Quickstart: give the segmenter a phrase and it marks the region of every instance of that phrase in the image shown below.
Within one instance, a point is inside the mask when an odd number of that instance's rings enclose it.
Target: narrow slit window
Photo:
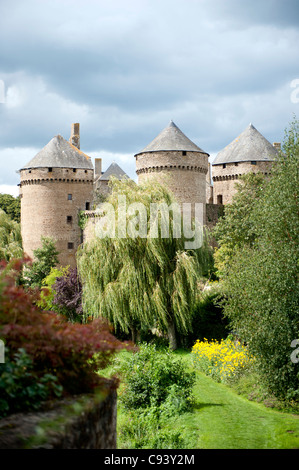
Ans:
[[[221,204],[222,206],[223,202],[223,198],[221,194],[218,194],[217,197],[217,204]]]
[[[72,223],[72,216],[67,216],[67,223],[70,224]]]
[[[68,242],[68,249],[73,249],[74,247],[74,243],[72,242]]]
[[[90,202],[86,202],[85,206],[85,210],[90,210]]]
[[[72,194],[68,194],[68,200],[72,200]]]

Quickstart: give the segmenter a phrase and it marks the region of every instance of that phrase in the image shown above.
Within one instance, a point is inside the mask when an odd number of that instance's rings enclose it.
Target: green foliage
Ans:
[[[54,267],[59,263],[58,258],[58,252],[55,246],[55,241],[49,237],[41,237],[42,247],[37,249],[33,251],[34,257],[34,261],[30,267],[26,267],[24,275],[25,284],[31,287],[36,287],[41,288],[43,280],[48,276],[50,272],[52,267]]]
[[[169,420],[192,410],[194,400],[192,392],[195,381],[195,373],[186,371],[186,367],[182,360],[172,352],[166,349],[157,349],[155,345],[142,343],[139,350],[124,361],[119,368],[122,384],[121,391],[119,397],[120,406],[125,410],[126,421],[120,426],[120,440],[131,448],[184,448],[184,441],[180,431],[169,428]]]
[[[110,360],[118,350],[130,348],[130,345],[118,341],[111,333],[109,325],[104,321],[99,319],[86,324],[73,324],[53,312],[44,312],[37,305],[37,293],[17,285],[15,281],[24,264],[19,260],[0,269],[0,336],[12,357],[20,349],[24,349],[32,361],[34,375],[42,379],[47,373],[57,377],[57,384],[63,387],[63,393],[72,395],[81,393],[92,392],[97,388],[104,390],[117,386],[117,382],[108,384],[98,373],[100,369],[106,367]]]
[[[295,119],[286,135],[286,140],[284,144],[284,152],[273,166],[271,177],[264,186],[262,194],[253,206],[251,216],[255,238],[251,245],[245,243],[237,249],[226,272],[224,280],[224,291],[227,299],[224,308],[233,328],[241,339],[247,343],[250,352],[255,358],[261,378],[269,391],[278,397],[299,400],[299,365],[292,362],[290,358],[292,352],[291,341],[299,338],[298,305],[299,294],[298,285],[298,254],[299,249],[298,222],[298,207],[299,123]]]
[[[202,292],[198,296],[196,303],[193,310],[192,321],[192,329],[186,338],[185,347],[191,347],[197,339],[202,340],[205,338],[209,340],[213,339],[220,340],[227,337],[230,331],[228,318],[223,315],[223,308],[220,304],[222,297],[221,290],[218,283],[216,281],[207,289]]]
[[[12,195],[8,194],[0,194],[0,209],[1,209],[14,221],[18,223],[20,222],[20,212],[21,204],[20,197],[13,197]]]
[[[23,256],[22,243],[20,224],[12,219],[0,208],[0,260],[9,261],[13,258],[19,258]]]
[[[54,286],[57,279],[67,273],[69,269],[68,265],[67,267],[62,267],[60,268],[52,267],[49,274],[42,281],[42,285],[41,290],[40,299],[37,304],[44,310],[53,311],[63,314],[66,312],[54,303],[54,299],[55,293]]]
[[[168,351],[161,352],[157,350],[155,344],[144,344],[140,346],[140,351],[133,354],[128,361],[124,363],[122,370],[122,374],[125,385],[124,391],[121,395],[120,399],[124,406],[129,409],[143,408],[151,406],[158,407],[162,406],[180,413],[189,410],[192,405],[192,390],[195,380],[195,373],[186,371],[184,363],[172,353]]]
[[[87,218],[85,214],[85,211],[81,210],[80,212],[79,210],[78,217],[78,224],[81,229],[84,230],[85,227],[88,219]]]
[[[127,332],[144,327],[157,327],[166,333],[173,327],[178,333],[187,334],[191,325],[191,314],[196,292],[198,278],[206,272],[211,261],[211,253],[205,241],[201,249],[194,250],[185,250],[184,237],[174,238],[174,229],[173,215],[170,210],[170,224],[169,237],[162,237],[160,224],[159,236],[155,238],[148,236],[150,219],[150,204],[163,202],[170,206],[174,201],[172,196],[165,187],[155,183],[140,186],[131,181],[121,181],[114,180],[112,193],[108,200],[114,209],[116,216],[116,228],[114,237],[96,237],[90,242],[84,245],[78,254],[78,266],[83,285],[83,308],[86,314],[94,317],[101,316],[108,318],[117,330]],[[146,208],[148,224],[144,236],[131,237],[120,234],[121,228],[118,224],[119,207],[118,200],[119,195],[125,196],[127,205],[140,202]],[[127,227],[134,225],[137,231],[141,220],[127,214]]]
[[[52,374],[46,373],[39,377],[34,370],[33,364],[32,360],[23,348],[19,348],[15,353],[11,359],[9,356],[9,351],[7,351],[5,356],[6,360],[4,364],[0,364],[0,418],[10,414],[22,411],[34,410],[38,410],[47,399],[54,397],[60,397],[62,393],[62,386],[57,383],[57,378]]]
[[[213,234],[219,246],[216,250],[214,256],[218,277],[224,275],[225,270],[237,249],[245,245],[252,246],[256,238],[256,229],[255,222],[253,218],[253,210],[259,199],[263,193],[263,187],[265,183],[265,177],[260,173],[255,174],[249,173],[240,177],[240,183],[236,184],[238,191],[234,196],[231,204],[226,205],[224,211],[224,216],[220,218],[213,231]]]
[[[131,410],[126,413],[126,420],[121,424],[118,441],[122,444],[121,448],[138,449],[146,448],[151,449],[181,449],[185,448],[185,442],[180,431],[176,429],[169,429],[166,425],[166,419],[157,413],[157,409],[153,407],[145,410]]]

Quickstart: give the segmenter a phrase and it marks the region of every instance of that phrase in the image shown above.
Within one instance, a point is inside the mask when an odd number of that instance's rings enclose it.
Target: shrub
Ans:
[[[72,324],[66,321],[64,317],[52,312],[44,312],[36,304],[38,300],[31,292],[27,292],[20,286],[16,285],[15,278],[22,267],[22,261],[18,261],[7,266],[3,265],[0,271],[0,336],[4,341],[9,353],[8,360],[12,361],[14,355],[20,348],[24,349],[32,361],[34,374],[41,379],[47,373],[57,377],[57,384],[62,386],[65,394],[75,394],[93,391],[97,387],[104,386],[105,382],[97,372],[100,368],[104,368],[117,350],[125,348],[130,348],[129,344],[120,342],[113,336],[107,323],[101,320],[94,321],[86,324]],[[116,382],[112,386],[117,386]]]
[[[203,341],[197,341],[193,346],[192,351],[194,366],[217,381],[226,383],[243,373],[252,365],[254,359],[249,356],[246,348],[239,343],[233,342],[229,337],[225,340],[217,341],[213,340],[209,343],[207,339]]]
[[[186,371],[184,364],[172,353],[168,351],[161,352],[157,350],[155,344],[143,344],[138,352],[134,353],[125,364],[123,367],[124,390],[120,397],[122,403],[128,409],[134,409],[152,406],[158,407],[164,403],[170,404],[175,391],[180,400],[176,403],[174,399],[171,404],[179,411],[190,409],[192,402],[192,388],[195,382],[195,373]]]
[[[68,266],[60,269],[52,268],[49,274],[42,282],[41,300],[38,304],[45,310],[52,310],[65,316],[68,320],[73,322],[76,321],[82,322],[83,318],[82,299],[82,286],[77,272],[77,268],[72,269]]]
[[[38,410],[44,401],[54,397],[60,397],[62,393],[62,386],[57,384],[57,379],[54,375],[47,373],[39,377],[35,374],[32,360],[24,349],[20,348],[13,356],[0,366],[0,418],[12,413],[25,410]]]

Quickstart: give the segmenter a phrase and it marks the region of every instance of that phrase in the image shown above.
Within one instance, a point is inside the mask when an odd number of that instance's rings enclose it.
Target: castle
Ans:
[[[76,250],[83,241],[83,234],[78,222],[80,211],[91,211],[96,194],[105,197],[109,192],[108,182],[112,175],[120,179],[128,176],[114,161],[106,171],[102,173],[102,158],[96,158],[93,166],[91,158],[80,150],[80,127],[78,122],[71,126],[71,134],[69,142],[59,135],[54,137],[42,150],[20,169],[21,227],[24,252],[33,258],[33,251],[41,246],[41,236],[55,239],[61,265],[76,266]],[[135,154],[138,183],[154,179],[166,182],[179,203],[202,203],[204,207],[204,219],[207,226],[211,220],[208,212],[230,202],[236,190],[234,186],[240,176],[249,172],[261,172],[266,175],[270,173],[272,162],[278,157],[280,144],[271,144],[250,124],[237,138],[218,153],[211,167],[209,160],[209,154],[194,143],[172,121],[164,130],[143,149]]]

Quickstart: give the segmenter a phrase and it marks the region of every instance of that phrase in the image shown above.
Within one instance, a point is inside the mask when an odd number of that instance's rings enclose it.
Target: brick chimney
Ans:
[[[73,123],[71,127],[71,135],[69,141],[70,143],[79,149],[80,149],[80,124],[78,123]]]
[[[102,172],[102,158],[95,158],[95,179],[96,179],[101,176]]]

